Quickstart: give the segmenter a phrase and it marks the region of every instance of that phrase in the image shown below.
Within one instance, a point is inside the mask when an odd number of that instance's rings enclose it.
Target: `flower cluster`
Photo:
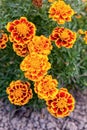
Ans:
[[[48,100],[53,98],[58,92],[58,91],[57,87],[58,83],[56,79],[52,79],[52,76],[51,75],[47,75],[45,76],[39,81],[35,82],[34,87],[34,89],[40,99]]]
[[[19,106],[24,105],[29,102],[29,101],[32,97],[33,96],[32,91],[32,89],[30,87],[30,83],[28,82],[24,82],[20,80],[16,80],[18,81],[12,81],[9,86],[10,87],[7,87],[6,91],[8,95],[8,98],[12,104],[19,105]]]
[[[53,41],[55,41],[55,43],[59,49],[61,47],[72,48],[73,45],[76,39],[76,33],[71,31],[71,30],[68,29],[63,27],[56,27],[53,31],[51,35],[50,34],[50,39]]]
[[[51,49],[52,49],[52,47],[51,43],[49,39],[42,35],[40,36],[34,36],[33,38],[28,45],[28,48],[30,53],[35,52],[39,54],[43,54],[48,55],[49,54]]]
[[[41,79],[43,76],[47,74],[47,72],[51,67],[51,65],[48,61],[48,57],[45,55],[40,54],[32,52],[31,54],[26,56],[23,60],[20,65],[20,68],[23,72],[24,70],[25,76],[25,77],[33,81],[37,81]]]
[[[6,33],[4,33],[1,29],[0,36],[0,49],[2,49],[6,48],[6,44],[8,40],[8,37]]]
[[[34,90],[37,95],[40,99],[44,99],[46,102],[48,111],[54,116],[57,117],[63,117],[67,116],[71,113],[70,112],[74,110],[75,101],[72,95],[64,88],[58,89],[58,82],[57,80],[52,78],[52,76],[47,74],[48,70],[52,67],[48,60],[48,56],[53,48],[51,42],[51,41],[55,41],[56,46],[59,48],[61,47],[72,48],[76,39],[76,33],[66,28],[62,27],[58,27],[54,28],[54,29],[48,38],[43,35],[39,36],[35,35],[36,33],[36,29],[35,25],[31,22],[28,21],[26,17],[22,17],[18,20],[14,20],[13,22],[9,22],[6,27],[8,32],[10,32],[10,34],[9,38],[12,43],[13,41],[13,49],[16,53],[18,55],[24,58],[20,65],[20,69],[24,72],[24,76],[29,80],[34,81]],[[33,95],[32,93],[32,89],[30,87],[30,83],[28,82],[24,82],[20,80],[16,80],[18,81],[12,81],[9,86],[6,90],[7,94],[8,94],[8,98],[11,103],[19,106],[24,105],[29,102]],[[71,21],[71,17],[73,16],[75,12],[71,8],[68,4],[67,6],[64,1],[60,0],[56,1],[52,0],[48,0],[48,2],[53,2],[49,10],[49,17],[58,22],[58,24],[63,24],[67,22]],[[42,0],[32,0],[33,5],[40,7],[42,6]],[[3,38],[3,34],[2,37],[0,38]],[[87,39],[86,36],[85,39]]]
[[[73,16],[75,12],[74,11],[70,6],[71,5],[68,5],[63,1],[58,0],[58,1],[53,2],[49,10],[49,18],[52,18],[53,20],[58,22],[58,24],[65,24],[63,23],[67,22],[71,21],[71,17]]]
[[[46,102],[48,111],[54,116],[58,118],[59,117],[65,117],[69,115],[71,111],[72,112],[74,109],[75,101],[73,97],[70,93],[68,93],[67,89],[63,88],[61,88],[54,98],[53,100],[47,100]]]
[[[16,53],[20,56],[26,56],[28,51],[26,50],[28,50],[28,46],[27,46],[30,41],[31,41],[34,36],[36,32],[36,28],[34,24],[33,23],[28,21],[26,17],[22,17],[18,20],[14,20],[13,22],[9,22],[6,27],[7,29],[11,34],[10,35],[10,39],[12,43],[13,41],[13,48]]]

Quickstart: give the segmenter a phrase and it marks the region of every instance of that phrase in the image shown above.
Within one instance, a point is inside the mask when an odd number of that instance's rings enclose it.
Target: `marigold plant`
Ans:
[[[50,114],[57,118],[69,116],[72,111],[74,110],[75,106],[75,95],[78,93],[74,93],[87,87],[87,4],[86,0],[71,1],[69,0],[14,0],[1,0],[0,3],[0,63],[0,98],[4,98],[5,102],[10,104],[11,108],[16,107],[14,108],[19,108],[24,105],[35,109],[40,108],[47,106],[47,110],[48,110]],[[70,95],[69,90],[71,93]]]

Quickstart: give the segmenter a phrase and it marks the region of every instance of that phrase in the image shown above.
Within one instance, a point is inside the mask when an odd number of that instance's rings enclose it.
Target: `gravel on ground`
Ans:
[[[84,93],[77,92],[77,94],[75,91],[76,105],[74,112],[71,113],[69,117],[64,118],[60,118],[56,119],[56,118],[50,115],[46,109],[47,108],[44,108],[40,111],[33,111],[24,107],[22,107],[22,109],[17,112],[13,113],[15,114],[10,113],[9,105],[6,106],[5,103],[3,103],[1,99],[0,104],[0,130],[87,130],[87,91],[82,92]]]

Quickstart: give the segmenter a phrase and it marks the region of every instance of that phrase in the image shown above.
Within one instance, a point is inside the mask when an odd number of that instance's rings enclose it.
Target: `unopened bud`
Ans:
[[[33,5],[39,8],[42,7],[42,1],[44,0],[32,0]]]

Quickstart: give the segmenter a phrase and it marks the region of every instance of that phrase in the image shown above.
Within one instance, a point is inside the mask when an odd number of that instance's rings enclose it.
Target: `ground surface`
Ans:
[[[45,108],[40,111],[33,111],[28,109],[28,110],[24,107],[19,111],[14,114],[10,113],[9,110],[9,106],[6,106],[1,100],[0,103],[0,130],[87,130],[87,91],[83,91],[85,92],[75,92],[75,97],[77,101],[76,102],[76,106],[74,111],[69,117],[61,119],[60,118],[58,119],[55,118],[50,115]]]

